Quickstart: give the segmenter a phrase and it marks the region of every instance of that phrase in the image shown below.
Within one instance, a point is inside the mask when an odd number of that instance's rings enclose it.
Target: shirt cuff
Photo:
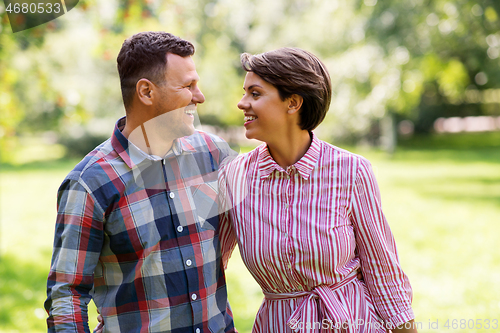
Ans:
[[[388,320],[385,321],[386,327],[392,329],[398,327],[398,326],[416,318],[415,317],[414,313],[411,307],[407,310],[402,312],[397,315],[392,317]]]

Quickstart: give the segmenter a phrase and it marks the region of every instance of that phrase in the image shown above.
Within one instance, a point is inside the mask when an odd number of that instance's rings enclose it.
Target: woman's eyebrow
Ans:
[[[249,90],[255,87],[259,87],[261,88],[263,87],[257,84],[254,84],[245,89],[245,87],[243,87],[243,90]]]

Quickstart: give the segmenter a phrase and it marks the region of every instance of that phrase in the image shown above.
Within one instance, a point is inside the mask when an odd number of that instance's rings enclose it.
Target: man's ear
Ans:
[[[139,101],[143,104],[149,106],[151,106],[153,101],[152,102],[153,96],[153,89],[155,89],[154,85],[148,80],[143,78],[138,81],[136,85],[136,91]]]
[[[303,99],[302,96],[296,94],[292,94],[288,99],[289,103],[288,104],[288,114],[293,114],[299,111],[303,103]]]

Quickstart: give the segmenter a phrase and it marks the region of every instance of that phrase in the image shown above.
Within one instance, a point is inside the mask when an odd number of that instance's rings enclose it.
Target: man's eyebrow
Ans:
[[[198,75],[194,75],[189,77],[183,82],[186,84],[187,84],[200,81],[200,77]]]
[[[184,82],[184,84],[191,84],[197,82],[195,83],[199,82],[199,79],[201,78],[197,77],[191,77],[193,78],[186,79]]]

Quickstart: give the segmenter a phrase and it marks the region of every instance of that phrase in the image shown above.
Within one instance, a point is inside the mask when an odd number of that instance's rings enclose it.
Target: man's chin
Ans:
[[[190,125],[187,125],[183,127],[182,132],[183,136],[190,136],[194,134],[195,133],[195,129],[194,126]]]

